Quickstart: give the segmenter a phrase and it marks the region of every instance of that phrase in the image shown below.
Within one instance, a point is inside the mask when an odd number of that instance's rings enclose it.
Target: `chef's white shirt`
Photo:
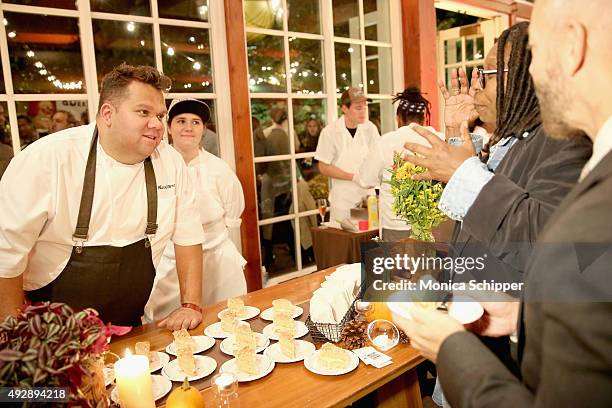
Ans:
[[[421,136],[408,126],[404,126],[396,130],[389,132],[381,136],[374,146],[369,151],[359,170],[359,182],[362,187],[369,188],[380,185],[379,214],[380,223],[383,228],[395,230],[409,230],[410,226],[406,221],[398,217],[392,210],[393,197],[391,193],[391,187],[388,183],[391,178],[391,173],[393,162],[394,153],[406,154],[408,152],[404,148],[404,144],[408,142],[420,144],[430,147],[430,145],[425,138]],[[436,132],[432,127],[425,128],[435,133],[444,141],[444,135]]]
[[[335,165],[343,151],[349,143],[356,143],[366,146],[369,150],[380,137],[378,130],[374,124],[370,120],[358,125],[357,130],[353,138],[346,127],[345,118],[343,114],[339,119],[327,125],[321,132],[318,142],[315,154],[315,159],[327,164]],[[355,158],[356,162],[364,158]]]
[[[9,278],[23,274],[24,290],[33,290],[44,286],[56,278],[67,264],[74,244],[72,237],[77,221],[87,158],[95,124],[67,129],[36,141],[13,159],[0,182],[0,277]],[[122,247],[143,239],[147,220],[147,202],[144,163],[128,165],[117,162],[106,154],[98,141],[96,168],[96,176],[91,219],[89,227],[89,237],[84,246],[109,246]],[[191,184],[183,158],[163,140],[151,156],[156,178],[158,197],[157,221],[159,229],[151,241],[153,264],[157,266],[167,242],[172,239],[176,244],[185,246],[203,243],[203,233],[196,205],[194,188]]]

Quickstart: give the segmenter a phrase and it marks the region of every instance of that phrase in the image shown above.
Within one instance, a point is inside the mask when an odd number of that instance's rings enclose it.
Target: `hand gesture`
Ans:
[[[202,320],[202,313],[199,312],[190,308],[180,307],[172,312],[170,315],[158,323],[158,327],[165,327],[171,330],[176,330],[185,329],[190,330],[195,328],[199,325]]]
[[[475,68],[472,72],[472,87],[468,82],[467,76],[464,68],[451,70],[451,93],[447,89],[444,80],[439,80],[439,87],[443,95],[445,102],[445,113],[444,118],[447,131],[447,137],[452,136],[456,136],[461,122],[466,121],[470,124],[478,118],[478,114],[474,107],[474,103],[475,87],[478,83],[477,78],[478,72]]]

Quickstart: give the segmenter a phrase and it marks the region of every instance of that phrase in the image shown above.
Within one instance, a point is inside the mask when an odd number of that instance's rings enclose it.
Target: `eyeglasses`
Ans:
[[[485,75],[488,75],[497,74],[498,70],[496,69],[492,69],[486,70],[479,68],[477,68],[478,76],[478,81],[481,88],[484,89],[486,84],[486,79]],[[506,68],[505,67],[504,72],[508,72],[509,70],[510,69]]]

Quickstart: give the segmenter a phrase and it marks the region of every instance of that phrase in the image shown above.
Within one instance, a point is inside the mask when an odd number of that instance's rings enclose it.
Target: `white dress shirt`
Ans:
[[[72,239],[78,215],[86,163],[95,123],[88,125],[67,129],[35,142],[13,159],[0,183],[0,277],[9,278],[24,274],[24,290],[33,290],[44,286],[56,278],[67,264],[74,244]],[[122,247],[143,239],[147,220],[147,205],[146,186],[143,163],[128,165],[120,163],[108,156],[98,141],[95,186],[88,241],[83,246],[109,246]],[[197,210],[194,190],[190,182],[182,156],[163,141],[151,155],[157,183],[158,201],[157,217],[158,229],[156,235],[151,239],[153,264],[157,265],[167,242],[172,239],[176,244],[185,246],[200,244],[203,240],[203,233]]]
[[[591,157],[584,167],[580,176],[580,180],[584,179],[590,171],[594,169],[599,163],[612,149],[612,116],[610,116],[598,132],[593,144],[593,152]]]

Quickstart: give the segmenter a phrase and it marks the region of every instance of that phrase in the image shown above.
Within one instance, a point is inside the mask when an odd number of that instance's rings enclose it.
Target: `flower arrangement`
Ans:
[[[428,242],[434,242],[433,228],[439,225],[445,218],[444,213],[438,209],[438,203],[443,191],[443,185],[437,182],[413,180],[411,176],[427,171],[423,167],[404,161],[400,153],[396,152],[394,156],[390,179],[391,193],[393,197],[392,209],[395,214],[411,225],[411,238]]]
[[[318,174],[309,181],[308,182],[310,192],[315,200],[324,198],[327,199],[329,195],[329,178],[321,174]]]
[[[121,335],[127,333],[131,328],[105,325],[99,318],[97,313],[93,308],[75,312],[67,304],[44,302],[34,305],[27,305],[17,317],[10,317],[0,324],[0,386],[39,387],[68,387],[70,395],[69,406],[89,406],[98,407],[107,405],[105,396],[99,400],[92,399],[93,391],[91,382],[86,380],[95,376],[91,371],[100,366],[102,355],[109,350],[108,341],[113,334]]]

